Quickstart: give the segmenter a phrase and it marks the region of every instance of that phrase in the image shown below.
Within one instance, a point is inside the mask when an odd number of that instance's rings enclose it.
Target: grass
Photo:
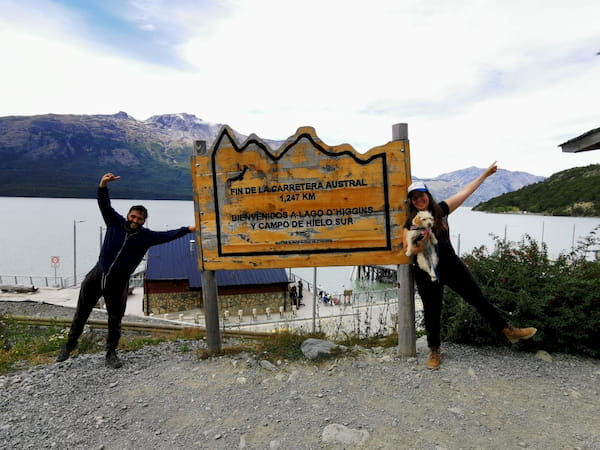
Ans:
[[[381,347],[390,347],[398,345],[398,337],[397,332],[388,336],[383,336],[358,337],[352,334],[351,335],[347,334],[339,343],[348,347],[359,345],[366,348]]]
[[[54,361],[57,353],[66,340],[68,330],[58,326],[36,327],[20,324],[9,316],[0,316],[0,376],[30,365],[47,364]],[[233,355],[246,352],[271,361],[285,360],[292,361],[304,358],[300,347],[303,341],[309,338],[327,339],[324,333],[293,332],[288,330],[270,335],[260,340],[238,340],[236,344],[223,347],[220,353],[215,354],[205,349],[196,351],[198,358],[202,359],[222,355]],[[170,336],[158,335],[135,337],[122,337],[118,349],[125,351],[135,351],[147,346],[157,345],[162,342],[180,340],[191,341],[205,339],[202,331],[196,328],[185,328],[180,332]],[[398,344],[397,335],[361,338],[351,335],[347,335],[336,343],[350,347],[357,345],[368,347],[391,347]],[[80,338],[78,347],[73,354],[99,353],[104,351],[104,334],[98,334],[91,330],[84,333]],[[183,343],[181,352],[190,352],[190,345]],[[332,357],[340,356],[335,353]]]
[[[202,360],[212,356],[231,355],[247,352],[258,355],[263,359],[267,359],[272,361],[283,360],[297,360],[303,357],[300,347],[303,341],[308,338],[325,339],[325,335],[321,333],[314,333],[292,332],[288,330],[272,334],[260,340],[242,341],[238,344],[225,347],[216,355],[213,354],[206,349],[202,349],[198,351],[198,355]]]
[[[66,330],[56,326],[39,329],[20,324],[9,317],[0,316],[0,375],[7,373],[17,368],[18,364],[26,362],[33,364],[37,364],[46,363],[54,359],[56,353],[66,338]]]

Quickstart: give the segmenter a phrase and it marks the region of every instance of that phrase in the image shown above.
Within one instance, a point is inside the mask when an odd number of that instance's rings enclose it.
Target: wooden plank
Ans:
[[[219,323],[218,288],[217,288],[215,271],[202,271],[202,288],[204,303],[206,330],[206,341],[209,352],[216,354],[220,352],[222,347]]]
[[[397,265],[398,307],[398,352],[401,357],[412,357],[416,356],[416,340],[415,317],[414,290],[414,278],[408,264]],[[404,141],[408,142],[408,125],[405,123],[394,124],[392,130],[393,141]],[[407,179],[411,181],[410,165],[409,161],[408,166]]]
[[[38,289],[33,286],[15,285],[0,285],[0,290],[3,292],[27,293],[34,293],[38,291]]]

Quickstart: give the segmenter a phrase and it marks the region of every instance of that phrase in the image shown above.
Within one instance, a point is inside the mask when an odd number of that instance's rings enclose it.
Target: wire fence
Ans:
[[[20,286],[33,287],[56,288],[64,288],[73,286],[73,277],[69,277],[39,276],[9,275],[0,275],[0,285],[5,286]]]
[[[342,340],[349,337],[367,338],[388,336],[396,332],[398,323],[398,291],[396,287],[381,288],[381,284],[376,290],[368,282],[356,289],[326,295],[318,288],[316,296],[313,290],[313,284],[291,273],[289,279],[296,287],[301,280],[303,286],[302,305],[299,310],[293,303],[291,308],[283,308],[265,316],[253,317],[241,316],[237,317],[226,316],[221,318],[222,329],[236,329],[240,330],[250,329],[273,332],[288,331],[321,332],[330,338]],[[422,305],[419,297],[415,297],[416,320],[415,326],[419,329],[422,319]],[[312,307],[315,296],[317,300]]]
[[[296,283],[301,280],[304,285],[303,298],[307,304],[301,308],[308,308],[300,313],[296,306],[279,313],[275,311],[268,317],[255,319],[251,321],[222,320],[222,329],[259,329],[265,331],[297,330],[307,332],[318,331],[334,339],[341,339],[351,336],[363,338],[378,336],[388,336],[396,331],[398,323],[398,289],[394,287],[373,289],[367,284],[359,290],[346,290],[342,292],[319,296],[317,289],[316,302],[313,309],[314,287],[311,283],[292,274],[289,282]],[[74,277],[0,275],[0,286],[2,290],[18,287],[54,288],[59,289],[76,287]],[[144,287],[144,272],[138,272],[130,279],[130,287]],[[422,307],[418,296],[415,300],[417,326],[420,323]],[[84,278],[85,274],[76,276],[78,285]]]
[[[5,288],[12,287],[43,288],[53,288],[60,289],[76,287],[84,280],[86,273],[77,274],[77,277],[72,276],[68,277],[58,276],[2,275],[0,275],[0,286]],[[144,282],[144,272],[140,272],[133,274],[130,280],[130,287],[142,287]]]

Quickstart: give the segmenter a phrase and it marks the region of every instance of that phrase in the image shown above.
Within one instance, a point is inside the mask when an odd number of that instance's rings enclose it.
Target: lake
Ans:
[[[0,197],[0,276],[20,276],[73,277],[75,271],[74,236],[77,244],[76,269],[79,280],[97,262],[103,223],[95,199],[33,198]],[[551,258],[567,252],[596,227],[600,225],[600,218],[582,218],[527,215],[491,214],[473,211],[469,208],[461,207],[449,217],[451,235],[454,246],[461,254],[470,253],[472,249],[484,245],[489,249],[493,249],[492,234],[513,241],[519,241],[526,234],[546,243]],[[151,229],[162,230],[195,224],[193,201],[144,200],[124,200],[114,199],[112,203],[115,209],[125,215],[131,205],[142,204],[148,208],[149,216],[146,225]],[[350,278],[354,267],[332,267],[317,269],[317,284],[327,292],[339,293],[345,288],[355,287]],[[293,268],[291,272],[313,283],[313,268]],[[57,257],[58,263],[55,268],[52,262],[52,257]]]

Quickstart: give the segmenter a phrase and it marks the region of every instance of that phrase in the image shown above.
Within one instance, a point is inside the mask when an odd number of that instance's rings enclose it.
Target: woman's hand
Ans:
[[[457,209],[458,207],[462,205],[465,200],[492,174],[496,173],[497,169],[496,160],[476,179],[469,183],[465,186],[458,192],[445,200],[449,208],[450,213]]]
[[[412,253],[415,255],[421,253],[425,250],[425,245],[429,240],[431,236],[431,232],[428,230],[424,230],[421,235],[417,240],[412,242]],[[408,230],[404,227],[403,234],[403,248],[405,252],[408,247]]]
[[[496,173],[497,169],[497,163],[495,160],[486,170],[483,175],[486,178],[495,173]]]

